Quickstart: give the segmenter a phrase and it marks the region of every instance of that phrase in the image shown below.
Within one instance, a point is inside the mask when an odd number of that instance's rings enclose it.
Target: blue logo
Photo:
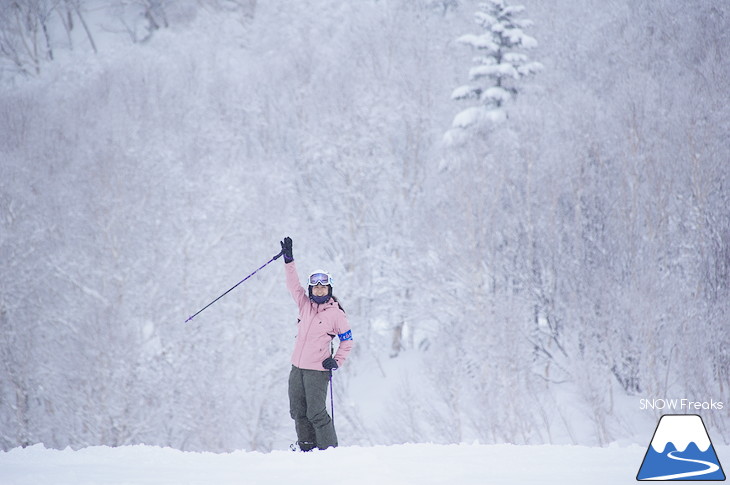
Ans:
[[[701,417],[697,415],[664,415],[660,419],[639,471],[636,478],[640,481],[647,480],[659,481],[670,480],[697,480],[722,481],[726,478]]]

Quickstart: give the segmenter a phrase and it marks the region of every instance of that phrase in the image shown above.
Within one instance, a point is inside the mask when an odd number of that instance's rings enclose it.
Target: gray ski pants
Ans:
[[[290,414],[294,421],[299,444],[303,450],[314,448],[324,449],[337,446],[338,442],[333,422],[326,409],[326,399],[330,376],[330,371],[322,371],[302,369],[292,366],[289,378],[289,386],[288,391],[290,403]]]

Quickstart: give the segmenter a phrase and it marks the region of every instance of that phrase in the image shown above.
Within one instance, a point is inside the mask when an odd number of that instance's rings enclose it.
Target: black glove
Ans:
[[[280,242],[282,250],[282,254],[284,258],[284,263],[289,263],[294,260],[292,252],[292,239],[289,237],[285,237],[283,241]]]
[[[322,365],[325,369],[330,370],[334,370],[338,369],[338,365],[336,360],[334,358],[330,357],[323,361]]]

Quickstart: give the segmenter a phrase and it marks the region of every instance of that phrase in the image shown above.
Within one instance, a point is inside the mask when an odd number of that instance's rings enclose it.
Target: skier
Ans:
[[[289,387],[290,413],[295,423],[299,450],[309,451],[315,448],[324,449],[337,446],[338,442],[333,422],[326,409],[326,395],[332,372],[342,365],[353,346],[352,333],[345,313],[338,301],[332,294],[332,278],[326,271],[315,271],[308,277],[308,292],[301,286],[292,252],[292,240],[287,236],[281,243],[285,267],[287,287],[299,308],[298,330],[291,361],[292,366],[289,378]],[[331,355],[330,344],[336,335],[341,343],[335,355]]]

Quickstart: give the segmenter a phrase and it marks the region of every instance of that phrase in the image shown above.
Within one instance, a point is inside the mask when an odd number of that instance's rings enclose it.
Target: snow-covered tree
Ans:
[[[477,104],[461,111],[453,120],[452,129],[458,130],[488,122],[500,122],[507,118],[503,106],[517,95],[519,80],[536,73],[544,67],[541,63],[530,60],[524,51],[537,47],[537,41],[522,30],[534,24],[531,20],[517,18],[524,10],[524,6],[510,6],[503,0],[490,0],[480,4],[480,10],[475,13],[475,21],[484,31],[479,34],[466,34],[457,39],[458,43],[468,45],[480,54],[473,59],[474,66],[469,70],[469,83],[456,88],[451,95],[454,100],[476,100]]]

